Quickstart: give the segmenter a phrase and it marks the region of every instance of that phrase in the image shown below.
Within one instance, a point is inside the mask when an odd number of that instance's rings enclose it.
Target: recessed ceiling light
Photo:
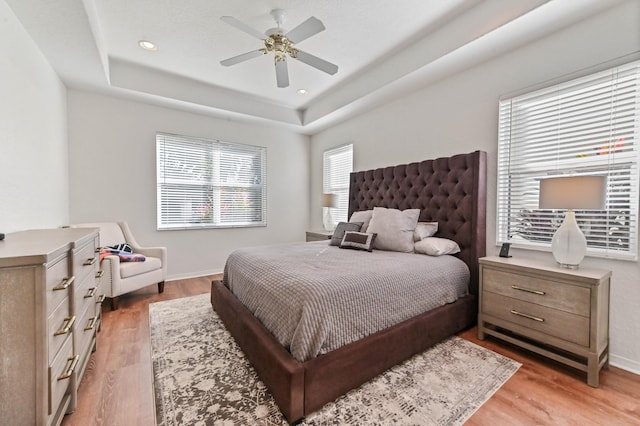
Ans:
[[[150,41],[144,40],[140,40],[138,43],[140,47],[148,51],[156,51],[158,48],[156,44]]]
[[[298,92],[297,93],[301,95],[306,95],[308,93],[306,89],[300,89],[296,91]]]

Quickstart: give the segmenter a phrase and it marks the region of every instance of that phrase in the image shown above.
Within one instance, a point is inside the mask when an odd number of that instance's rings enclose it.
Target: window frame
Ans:
[[[189,136],[158,132],[156,136],[156,198],[157,230],[171,230],[261,227],[267,226],[267,151],[266,147]]]
[[[502,97],[499,102],[496,214],[496,245],[507,242],[518,248],[549,251],[553,234],[562,221],[567,210],[542,210],[537,205],[538,189],[532,183],[532,179],[569,175],[606,174],[608,179],[605,211],[576,211],[576,217],[581,228],[587,237],[587,256],[634,260],[638,260],[638,231],[640,143],[640,60],[625,63],[610,64],[597,70],[592,69],[546,86]],[[611,91],[610,108],[606,110],[610,115],[598,121],[594,116],[601,106],[594,107],[591,96],[601,87]],[[556,116],[549,112],[548,123],[540,125],[546,101],[554,99],[556,95],[559,108]],[[538,136],[541,132],[551,127],[551,117],[557,129],[555,135]],[[577,99],[578,90],[584,90],[585,96],[574,107],[569,100]],[[569,131],[585,132],[579,135],[568,136]],[[600,142],[598,133],[606,134]],[[621,93],[630,98],[623,101]],[[598,126],[587,129],[585,124]],[[626,116],[622,106],[628,108]]]

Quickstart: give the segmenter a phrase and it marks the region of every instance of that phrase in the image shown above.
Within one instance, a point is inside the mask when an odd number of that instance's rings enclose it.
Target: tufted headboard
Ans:
[[[396,208],[402,210],[416,208],[421,209],[419,221],[438,221],[439,229],[435,236],[455,240],[462,250],[457,256],[467,264],[471,272],[470,292],[477,296],[479,273],[478,258],[484,256],[486,251],[486,153],[481,150],[466,154],[462,154],[414,163],[351,173],[350,178],[349,203],[349,218],[354,211],[368,210],[378,207]]]

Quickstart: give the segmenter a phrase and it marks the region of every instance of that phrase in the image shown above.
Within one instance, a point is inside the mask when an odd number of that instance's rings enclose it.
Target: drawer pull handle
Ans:
[[[84,298],[90,298],[94,297],[94,296],[96,292],[96,288],[90,288],[86,295],[85,294]]]
[[[55,332],[54,331],[54,336],[63,335],[69,333],[76,319],[76,318],[75,314],[74,316],[65,318],[64,321],[66,324],[63,328]]]
[[[95,274],[95,278],[101,278],[104,274],[104,270],[100,270]]]
[[[545,295],[546,293],[542,291],[532,289],[524,288],[514,285],[511,286],[512,289],[522,291],[539,295]]]
[[[510,312],[515,315],[521,316],[526,318],[540,322],[544,322],[544,319],[538,317],[523,313],[517,311],[512,309]]]
[[[101,295],[97,298],[96,304],[102,304],[106,298],[106,295],[103,294]]]
[[[97,259],[96,257],[88,259],[83,263],[83,266],[90,266],[94,265]]]
[[[98,317],[92,317],[91,319],[90,317],[88,324],[84,329],[86,331],[93,330],[95,326],[97,318]]]
[[[58,381],[64,380],[70,378],[72,375],[76,367],[79,360],[80,355],[75,355],[74,357],[70,358],[68,358],[68,362],[70,362],[70,364],[68,368],[65,373],[57,378]]]
[[[52,288],[54,289],[51,290],[55,291],[66,290],[74,281],[75,280],[75,276],[71,276],[70,278],[64,278],[62,282],[58,285]]]

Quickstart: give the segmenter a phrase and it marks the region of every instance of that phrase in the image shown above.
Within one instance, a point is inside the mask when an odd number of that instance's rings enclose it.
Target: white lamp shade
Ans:
[[[323,193],[321,196],[321,206],[323,207],[327,207],[334,208],[338,207],[338,194],[328,193]]]
[[[543,209],[563,209],[586,210],[600,210],[604,208],[606,189],[606,176],[576,176],[574,177],[563,177],[545,178],[540,181],[540,190],[539,207]]]
[[[577,176],[575,177],[560,177],[543,179],[540,183],[540,190],[539,207],[543,209],[568,209],[564,221],[553,236],[552,243],[552,252],[555,259],[562,267],[576,269],[586,254],[587,242],[575,219],[574,209],[585,210],[599,210],[604,209],[606,190],[606,176]]]

